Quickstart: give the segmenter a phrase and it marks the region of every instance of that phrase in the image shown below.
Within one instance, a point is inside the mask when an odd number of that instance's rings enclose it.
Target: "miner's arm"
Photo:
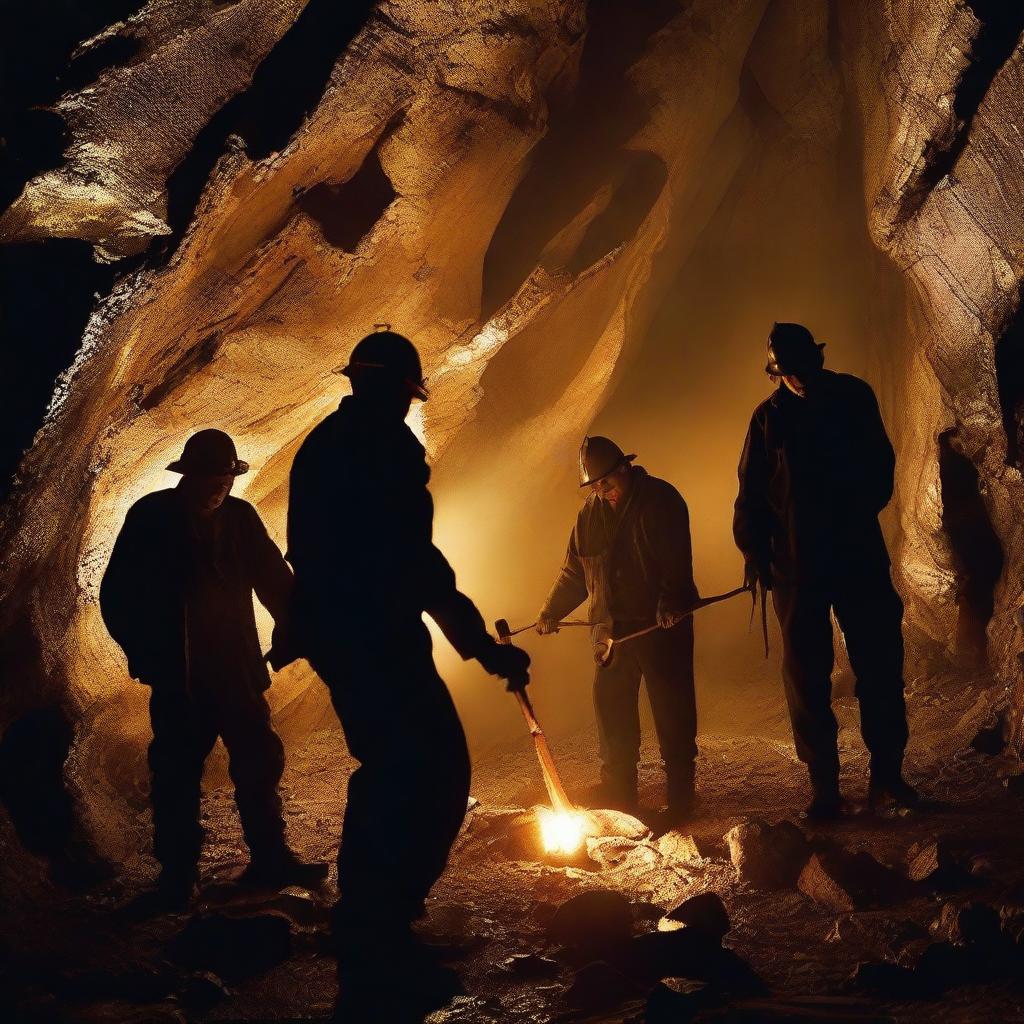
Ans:
[[[860,436],[863,442],[865,455],[864,478],[860,483],[864,490],[864,497],[873,514],[879,513],[891,500],[894,488],[895,454],[884,425],[876,397],[869,384],[863,383],[863,391],[860,402]]]
[[[682,496],[673,488],[659,495],[651,505],[643,521],[647,542],[654,553],[660,573],[657,615],[660,622],[691,608],[699,597],[693,577],[692,548],[688,508]]]
[[[270,537],[259,515],[252,506],[247,505],[249,522],[251,550],[253,587],[259,600],[271,614],[277,624],[285,620],[293,584],[293,573],[277,546]]]
[[[754,572],[763,582],[770,584],[771,545],[771,514],[767,499],[768,474],[765,444],[764,423],[756,411],[751,420],[742,451],[738,469],[739,489],[734,508],[733,528],[735,543],[743,555],[749,579]]]
[[[99,603],[102,618],[109,633],[126,654],[132,676],[139,679],[138,655],[145,653],[144,620],[141,612],[145,606],[145,592],[147,556],[146,531],[143,514],[137,505],[130,509],[115,541],[99,590]]]
[[[570,535],[565,560],[558,577],[547,598],[540,613],[540,618],[558,622],[565,618],[587,598],[588,592],[582,563],[578,552],[577,535],[578,527]]]

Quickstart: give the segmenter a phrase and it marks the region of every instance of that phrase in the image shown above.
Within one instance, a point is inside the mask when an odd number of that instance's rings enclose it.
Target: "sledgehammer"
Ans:
[[[529,698],[523,690],[515,690],[515,695],[534,741],[536,751],[552,807],[557,813],[574,812],[574,807],[567,797],[545,737],[535,715]],[[499,643],[509,644],[513,634],[506,619],[499,619],[494,623]]]

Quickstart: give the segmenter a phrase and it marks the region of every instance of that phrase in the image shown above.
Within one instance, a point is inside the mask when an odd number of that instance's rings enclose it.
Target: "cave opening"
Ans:
[[[356,172],[344,182],[323,182],[302,193],[296,200],[297,207],[315,220],[321,228],[324,238],[330,245],[347,252],[354,252],[380,219],[397,195],[390,180],[382,167],[378,153],[379,145],[371,151]]]
[[[1024,289],[1018,293],[1016,307],[1006,328],[997,341],[995,351],[995,367],[998,393],[1006,445],[1006,461],[1008,465],[1020,468],[1022,455],[1024,451]]]
[[[955,447],[955,431],[944,431],[939,436],[939,471],[942,505],[942,525],[951,547],[957,579],[957,613],[954,646],[955,656],[971,667],[987,665],[987,628],[994,610],[994,591],[1003,571],[1004,557],[1002,546],[994,529],[981,492],[979,472],[973,462]]]

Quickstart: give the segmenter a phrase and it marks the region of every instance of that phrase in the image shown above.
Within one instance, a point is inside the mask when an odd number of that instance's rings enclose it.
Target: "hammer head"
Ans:
[[[498,643],[507,644],[511,642],[511,632],[509,624],[507,620],[502,618],[495,621],[495,630],[497,635]]]

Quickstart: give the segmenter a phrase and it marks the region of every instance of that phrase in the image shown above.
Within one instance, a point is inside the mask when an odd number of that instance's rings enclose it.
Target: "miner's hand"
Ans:
[[[751,561],[746,563],[744,573],[744,587],[755,592],[759,583],[766,590],[771,590],[771,574],[769,570],[760,568],[755,562]]]
[[[545,635],[554,634],[559,632],[559,623],[557,619],[539,613],[535,629],[539,635]]]
[[[671,602],[662,601],[657,609],[656,620],[659,627],[667,629],[672,627],[682,620],[689,609],[685,609]]]
[[[493,641],[477,659],[488,673],[503,678],[507,681],[507,689],[511,692],[525,689],[529,682],[530,657],[525,651],[511,644],[501,644]]]

